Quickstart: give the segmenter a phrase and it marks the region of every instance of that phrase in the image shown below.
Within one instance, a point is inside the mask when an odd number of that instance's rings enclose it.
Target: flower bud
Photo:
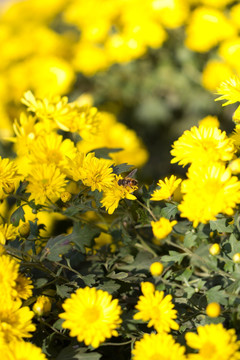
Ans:
[[[71,197],[72,197],[71,193],[67,192],[69,191],[65,191],[61,193],[61,200],[65,203],[69,201],[70,201]]]
[[[50,312],[51,308],[51,301],[49,297],[42,295],[38,297],[37,300],[33,306],[33,310],[36,315],[41,316],[46,314]]]
[[[240,263],[240,253],[236,253],[232,256],[234,257],[232,258],[234,263]]]
[[[164,268],[162,263],[158,262],[153,262],[155,263],[152,263],[150,267],[150,271],[153,277],[154,276],[158,276],[162,274]]]
[[[155,289],[154,285],[152,283],[148,282],[145,282],[141,283],[141,288],[142,292],[146,297],[149,293],[150,294],[154,293]]]
[[[219,304],[215,302],[211,302],[213,303],[208,304],[206,308],[206,314],[210,317],[217,317],[219,316],[221,312],[221,308]]]
[[[218,255],[220,253],[221,249],[218,243],[213,243],[215,244],[212,244],[209,250],[209,253],[214,256],[214,255]]]
[[[18,229],[18,231],[21,236],[21,237],[26,238],[29,236],[30,232],[30,226],[29,222],[26,222],[22,224]]]

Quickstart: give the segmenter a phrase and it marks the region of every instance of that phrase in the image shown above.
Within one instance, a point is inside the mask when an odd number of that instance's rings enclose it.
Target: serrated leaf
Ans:
[[[128,277],[128,273],[124,272],[121,272],[117,273],[114,271],[110,273],[106,276],[112,279],[120,279],[118,280],[124,279]]]
[[[100,235],[101,231],[99,229],[94,227],[90,225],[85,225],[83,226],[79,223],[75,223],[73,229],[72,234],[69,235],[70,239],[70,241],[74,243],[78,250],[79,250],[83,253],[85,253],[85,247],[91,247],[93,242],[94,238]]]
[[[18,226],[21,219],[24,223],[25,221],[25,213],[22,206],[19,207],[19,208],[15,210],[11,216],[10,221],[14,226]]]
[[[225,291],[221,290],[221,286],[219,285],[213,287],[206,292],[206,295],[208,303],[215,302],[217,302],[222,305],[227,305],[227,293],[226,295]]]
[[[99,285],[98,288],[99,289],[106,291],[110,294],[112,294],[118,290],[121,286],[121,285],[111,280],[109,281],[105,281],[104,284]]]
[[[176,280],[179,280],[184,282],[187,283],[191,276],[193,272],[190,268],[186,268],[181,274],[176,277]]]
[[[169,255],[166,255],[161,258],[162,261],[165,262],[172,262],[176,263],[181,264],[182,261],[185,256],[187,256],[187,254],[183,253],[179,253],[175,251],[169,251]]]
[[[208,223],[210,223],[210,227],[212,231],[216,231],[215,230],[221,233],[226,232],[224,233],[229,233],[233,232],[234,228],[234,225],[232,224],[229,225],[228,222],[230,221],[224,217],[225,218],[218,219],[214,221],[212,220]]]
[[[45,278],[39,278],[35,281],[34,282],[34,288],[40,288],[44,286],[44,285],[48,283],[48,280]]]
[[[60,297],[64,299],[69,297],[70,295],[73,291],[73,289],[72,288],[65,285],[56,285],[56,289],[57,293]]]
[[[50,261],[58,261],[62,259],[62,255],[69,251],[72,247],[70,243],[71,239],[69,235],[58,235],[58,236],[53,238],[53,237],[49,239],[43,251],[43,253],[42,258],[46,258]]]
[[[166,207],[162,208],[161,212],[161,216],[162,216],[168,219],[173,218],[174,218],[178,211],[178,208],[176,204],[166,203]]]
[[[111,159],[110,153],[115,153],[123,150],[123,148],[115,148],[101,147],[103,148],[98,148],[90,151],[95,153],[95,157],[100,158],[107,159]]]
[[[184,237],[184,241],[183,243],[186,248],[190,248],[196,245],[197,235],[191,232],[185,235],[187,236]]]
[[[113,172],[118,175],[123,173],[128,172],[134,167],[134,165],[130,165],[126,163],[122,163],[124,164],[118,164],[120,165],[113,166]]]
[[[99,360],[102,356],[102,355],[96,352],[86,353],[87,348],[82,348],[76,349],[72,346],[65,347],[58,355],[56,359],[57,360]]]

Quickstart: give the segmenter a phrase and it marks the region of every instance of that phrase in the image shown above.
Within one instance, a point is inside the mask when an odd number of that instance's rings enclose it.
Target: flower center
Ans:
[[[86,309],[83,316],[86,322],[87,323],[91,323],[91,324],[99,320],[101,313],[99,307],[95,306],[93,306]]]
[[[210,342],[205,342],[200,351],[200,355],[201,354],[203,358],[210,359],[211,359],[214,354],[216,354],[216,348],[214,344]]]
[[[150,356],[149,360],[168,360],[169,358],[162,355],[163,354],[157,353],[155,353],[151,356]]]

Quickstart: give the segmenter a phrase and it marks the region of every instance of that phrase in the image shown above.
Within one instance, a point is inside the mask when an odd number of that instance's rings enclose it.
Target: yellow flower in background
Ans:
[[[68,299],[63,303],[63,309],[66,311],[58,316],[65,320],[61,327],[70,329],[70,336],[75,337],[76,335],[79,342],[84,341],[86,345],[91,345],[96,348],[107,339],[113,336],[118,336],[117,328],[118,328],[122,321],[120,317],[121,309],[117,299],[112,300],[112,296],[108,294],[108,292],[92,288],[87,287],[79,289]]]
[[[223,58],[226,63],[227,64],[232,67],[232,69],[238,72],[238,74],[240,69],[239,65],[239,61],[238,61],[240,54],[240,37],[236,36],[235,37],[228,39],[221,43],[218,50],[219,55]],[[229,79],[224,79],[227,80]]]
[[[235,4],[237,5],[232,6],[230,10],[230,14],[231,18],[235,25],[239,30],[240,26],[240,4]]]
[[[215,101],[228,100],[221,106],[224,106],[232,104],[240,101],[240,78],[236,77],[232,77],[232,78],[221,83],[219,87],[217,89],[217,94],[222,95],[215,99]]]
[[[127,186],[119,185],[119,180],[121,180],[122,176],[118,175],[120,176],[115,176],[115,178],[113,182],[111,187],[110,187],[104,191],[102,201],[101,199],[102,206],[106,208],[106,209],[109,214],[113,214],[113,213],[118,206],[120,199],[136,200],[136,196],[135,196],[131,193],[137,190],[137,186],[131,187],[133,186]]]
[[[32,167],[30,174],[27,178],[29,182],[28,187],[27,185],[27,190],[30,194],[29,200],[34,200],[36,204],[43,204],[49,201],[55,202],[59,198],[61,194],[65,189],[66,184],[65,175],[61,173],[59,169],[55,165],[51,164],[50,165],[44,164],[40,164]]]
[[[212,162],[220,162],[232,160],[235,150],[236,152],[232,139],[227,137],[226,132],[219,129],[215,127],[207,127],[200,125],[199,127],[194,126],[190,130],[186,130],[183,134],[178,140],[174,142],[172,147],[171,154],[174,157],[171,161],[171,163],[179,162],[179,165],[185,166],[190,163],[199,163],[208,164]]]
[[[136,341],[133,351],[132,349],[133,360],[152,360],[156,359],[173,360],[186,360],[187,358],[185,354],[185,347],[175,342],[174,338],[169,334],[163,333],[157,334],[151,333],[153,334],[144,334],[142,340]]]
[[[3,302],[12,302],[12,301],[17,295],[16,287],[17,283],[17,279],[19,275],[19,268],[20,264],[18,263],[12,258],[8,255],[1,255],[0,258],[0,280],[1,278],[0,287],[1,298]]]
[[[197,354],[189,354],[189,359],[192,360],[196,359],[201,360],[208,360],[206,359],[217,360],[221,359],[228,360],[236,360],[240,358],[240,354],[239,350],[240,344],[237,340],[237,336],[234,329],[225,330],[222,324],[209,324],[211,325],[199,326],[197,329],[197,334],[188,332],[185,336],[188,346],[199,351]]]
[[[158,201],[163,200],[167,200],[171,199],[172,195],[179,185],[181,183],[182,179],[177,179],[177,177],[173,175],[172,174],[170,178],[165,177],[164,180],[159,180],[157,184],[157,185],[161,188],[154,191],[150,199],[151,200]]]
[[[209,60],[205,66],[203,70],[201,82],[202,84],[207,90],[215,92],[222,82],[225,81],[230,78],[234,75],[234,73],[230,66],[224,62],[219,60]]]
[[[206,52],[215,46],[221,41],[234,36],[237,31],[234,25],[225,17],[224,13],[219,10],[208,7],[203,6],[195,9],[192,13],[187,26],[186,31],[187,36],[185,41],[185,45],[190,49],[194,51],[201,52]]]
[[[3,245],[5,245],[6,241],[13,240],[15,240],[18,235],[18,231],[17,227],[16,227],[11,224],[4,224],[6,225],[1,224],[0,227],[0,243]]]
[[[31,343],[20,340],[14,340],[7,344],[3,344],[3,346],[0,346],[1,354],[2,358],[5,360],[47,360],[46,356],[42,353],[42,349]]]
[[[199,126],[210,127],[215,127],[219,128],[220,124],[218,119],[217,116],[212,116],[210,115],[205,117],[199,121]]]
[[[194,166],[192,165],[187,173],[188,179],[183,181],[181,186],[181,190],[183,194],[183,199],[178,207],[181,212],[181,216],[187,218],[192,221],[195,228],[200,222],[204,224],[211,220],[215,220],[217,214],[224,213],[228,215],[232,215],[236,206],[240,201],[240,182],[236,176],[232,176],[229,169],[220,164],[214,164],[216,165]]]
[[[153,221],[151,223],[152,229],[154,236],[158,239],[163,239],[167,237],[171,232],[173,227],[177,224],[177,221],[170,221],[167,219],[163,217],[156,221],[157,222]]]
[[[231,161],[228,166],[232,173],[233,174],[239,174],[240,172],[240,159],[238,158],[236,159]]]
[[[7,158],[2,158],[0,155],[0,188],[4,188],[5,185],[13,184],[17,183],[16,182],[19,178],[19,174],[16,166],[14,162]]]
[[[51,311],[52,303],[49,297],[48,297],[44,295],[40,295],[42,296],[38,296],[36,301],[33,306],[32,309],[36,315],[41,316],[48,314]]]
[[[148,284],[142,283],[141,287],[143,294],[139,298],[136,308],[138,311],[133,318],[137,320],[143,320],[144,322],[148,322],[148,327],[154,327],[158,333],[166,332],[170,332],[171,329],[178,330],[179,326],[175,320],[173,320],[177,318],[177,312],[174,308],[174,304],[172,302],[172,296],[169,294],[164,297],[164,292],[155,290],[154,286],[151,288],[149,288]]]
[[[33,287],[32,282],[30,278],[23,275],[24,274],[19,273],[16,279],[16,284],[14,288],[16,292],[16,297],[15,297],[17,300],[20,299],[26,300],[32,296],[32,291]]]
[[[110,152],[110,155],[113,161],[117,164],[127,162],[134,165],[136,167],[143,166],[146,162],[148,158],[148,153],[140,139],[134,130],[130,129],[124,124],[118,122],[116,117],[113,114],[105,112],[100,112],[101,120],[101,126],[99,127],[99,131],[96,136],[91,139],[87,140],[83,140],[78,143],[77,146],[80,151],[86,153],[95,149],[103,147],[123,149],[117,152]]]
[[[4,299],[1,299],[0,304],[0,336],[4,336],[3,337],[6,343],[10,342],[14,340],[20,340],[27,337],[27,338],[32,336],[31,332],[35,331],[36,327],[31,321],[34,315],[34,313],[26,306],[21,307],[21,301],[4,301]]]
[[[219,254],[221,252],[221,248],[219,244],[218,243],[214,243],[214,245],[213,243],[209,249],[209,253],[214,256]]]

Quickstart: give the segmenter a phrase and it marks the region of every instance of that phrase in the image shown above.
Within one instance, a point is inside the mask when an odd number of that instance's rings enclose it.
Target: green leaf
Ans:
[[[115,153],[123,150],[123,148],[115,148],[101,147],[103,148],[98,148],[90,151],[95,153],[95,157],[100,158],[107,159],[111,159],[111,156],[108,155],[111,153]]]
[[[187,268],[181,273],[181,274],[176,277],[176,280],[179,280],[184,282],[187,283],[191,276],[193,272],[191,269]]]
[[[85,348],[74,349],[76,348],[70,345],[62,350],[58,355],[56,359],[57,360],[98,360],[100,359],[102,355],[96,352],[86,353],[87,349]]]
[[[118,164],[120,165],[113,166],[113,172],[118,175],[123,173],[128,172],[134,167],[134,165],[130,165],[126,163],[122,163],[124,164]]]
[[[124,279],[128,277],[128,273],[124,272],[121,272],[117,273],[114,271],[113,271],[106,276],[112,279],[117,279],[119,280]]]
[[[58,235],[58,236],[53,238],[53,237],[49,239],[43,251],[43,252],[42,258],[46,258],[50,261],[57,261],[62,260],[62,255],[66,253],[71,249],[72,245],[70,244],[71,240],[71,239],[69,235]]]
[[[75,223],[73,227],[73,229],[72,234],[69,235],[70,241],[74,243],[76,245],[77,249],[81,251],[83,253],[85,253],[85,247],[92,247],[94,238],[100,235],[101,231],[97,228],[94,227],[90,225],[85,225],[83,226],[79,223]]]
[[[57,293],[60,297],[64,299],[69,297],[70,295],[73,291],[73,289],[72,288],[65,285],[56,285],[56,289]]]
[[[187,256],[187,254],[183,253],[179,253],[175,251],[169,251],[169,254],[171,255],[166,255],[161,258],[161,261],[166,262],[171,262],[181,264],[182,261],[185,256]]]
[[[121,286],[121,285],[111,280],[109,281],[104,281],[104,283],[98,286],[98,290],[99,289],[106,291],[110,294],[112,294],[116,292]]]
[[[234,225],[232,224],[228,225],[229,221],[225,216],[224,218],[218,219],[214,221],[212,219],[210,222],[210,227],[212,231],[216,231],[215,230],[221,233],[226,232],[224,233],[229,233],[233,232],[234,229]]]
[[[18,226],[21,219],[24,223],[25,221],[25,213],[22,206],[19,207],[19,208],[15,210],[11,216],[10,221],[14,226]]]
[[[184,239],[183,245],[187,248],[191,248],[196,245],[197,235],[191,232],[187,234],[186,235]]]
[[[208,303],[215,302],[217,302],[222,305],[227,305],[227,295],[224,290],[220,290],[221,288],[221,286],[219,285],[213,287],[206,292],[206,295]]]
[[[161,212],[161,216],[162,216],[168,219],[173,218],[174,218],[178,211],[178,209],[177,204],[167,203],[166,202],[166,207],[162,208]]]

